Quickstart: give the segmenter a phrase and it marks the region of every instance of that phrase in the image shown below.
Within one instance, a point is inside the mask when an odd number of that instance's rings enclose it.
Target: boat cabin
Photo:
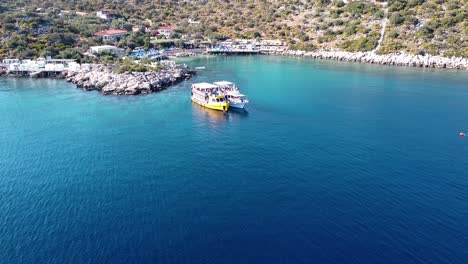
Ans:
[[[216,85],[208,83],[196,83],[192,85],[192,88],[195,89],[202,91],[209,91],[219,88]]]
[[[220,100],[225,99],[224,95],[219,87],[213,84],[207,83],[197,83],[192,85],[192,94],[203,94],[206,98],[206,99],[210,98],[214,98],[216,103],[217,102],[224,102]]]
[[[227,92],[225,98],[232,102],[248,102],[247,96],[243,94],[241,94],[237,92]]]
[[[234,83],[226,81],[220,81],[218,82],[214,82],[213,84],[220,88],[222,92],[226,93],[227,92],[231,91],[232,92],[239,92],[239,89]]]

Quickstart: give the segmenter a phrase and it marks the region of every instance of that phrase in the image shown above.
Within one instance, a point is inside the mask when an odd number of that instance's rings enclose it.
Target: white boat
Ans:
[[[238,108],[243,109],[248,102],[249,104],[249,101],[246,96],[246,95],[240,93],[239,89],[234,83],[226,81],[221,81],[217,82],[212,83],[221,89],[221,90],[225,95],[227,100],[228,100],[230,107]]]
[[[230,91],[226,92],[226,99],[228,100],[230,108],[231,107],[243,109],[246,103],[247,104],[249,102],[245,95],[238,92],[233,92]]]

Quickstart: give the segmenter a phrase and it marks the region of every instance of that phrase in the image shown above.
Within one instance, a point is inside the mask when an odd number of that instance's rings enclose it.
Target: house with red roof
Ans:
[[[156,33],[158,34],[156,35],[162,35],[166,37],[168,40],[174,32],[175,30],[176,29],[170,26],[165,26],[167,27],[162,27],[158,29]]]
[[[127,30],[113,29],[109,30],[105,30],[94,33],[94,35],[98,37],[102,37],[103,40],[113,41],[117,41],[127,36],[128,32]]]

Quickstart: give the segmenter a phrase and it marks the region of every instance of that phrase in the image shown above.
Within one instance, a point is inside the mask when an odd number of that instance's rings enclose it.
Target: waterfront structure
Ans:
[[[286,50],[287,48],[287,44],[283,43],[281,40],[269,39],[263,39],[265,40],[260,40],[256,45],[261,52],[263,53],[282,52]]]
[[[254,47],[248,46],[233,46],[229,47],[223,46],[218,46],[216,47],[207,49],[207,52],[211,54],[222,54],[245,55],[260,54],[260,50]]]
[[[207,108],[226,112],[229,108],[229,103],[226,99],[224,94],[221,91],[218,86],[208,83],[196,83],[191,86],[191,98],[192,102],[196,103],[202,106]]]
[[[105,52],[113,53],[115,55],[119,57],[123,55],[124,55],[125,51],[123,48],[118,48],[114,46],[108,45],[102,45],[100,46],[93,46],[89,49],[88,53],[95,55],[98,55]]]
[[[14,64],[19,64],[20,62],[20,60],[18,59],[3,59],[1,64],[4,66],[6,66]]]
[[[287,48],[286,44],[279,40],[273,40],[265,39],[267,40],[245,39],[236,39],[234,40],[230,39],[218,43],[218,45],[214,47],[206,50],[208,53],[217,54],[259,54],[261,53],[266,54],[284,52]]]
[[[155,49],[149,49],[147,50],[142,47],[138,47],[131,51],[131,53],[130,56],[135,58],[138,59],[147,58],[155,60],[160,60],[165,58],[165,56],[162,56],[159,50]]]
[[[197,48],[204,49],[211,48],[213,45],[212,41],[208,40],[198,39],[190,39],[192,40],[184,41],[184,46],[185,48],[194,49],[199,49]]]
[[[246,40],[248,39],[236,40],[234,41],[230,39],[225,40],[225,41],[218,43],[218,45],[212,48],[207,48],[207,52],[211,54],[239,54],[237,55],[246,54],[259,54],[261,50],[257,48],[255,40]]]
[[[75,71],[79,71],[82,66],[72,59],[61,59],[39,58],[36,60],[3,60],[11,63],[5,65],[8,73],[10,73],[14,75],[23,76],[39,77],[44,76],[54,76],[59,74],[66,70]]]
[[[128,32],[127,30],[113,29],[109,30],[105,30],[94,33],[94,35],[98,37],[102,37],[103,40],[112,41],[117,41],[127,36]]]

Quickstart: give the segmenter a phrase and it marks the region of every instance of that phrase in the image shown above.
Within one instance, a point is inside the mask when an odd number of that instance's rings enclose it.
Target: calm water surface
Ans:
[[[459,132],[468,130],[468,76],[466,72],[389,67],[272,57],[219,57],[188,60],[191,66],[206,66],[194,79],[157,94],[132,97],[103,96],[95,92],[84,92],[61,80],[0,79],[0,263],[468,263],[468,138],[457,137]],[[223,80],[235,81],[251,99],[247,112],[217,113],[191,104],[188,88],[191,82]]]

